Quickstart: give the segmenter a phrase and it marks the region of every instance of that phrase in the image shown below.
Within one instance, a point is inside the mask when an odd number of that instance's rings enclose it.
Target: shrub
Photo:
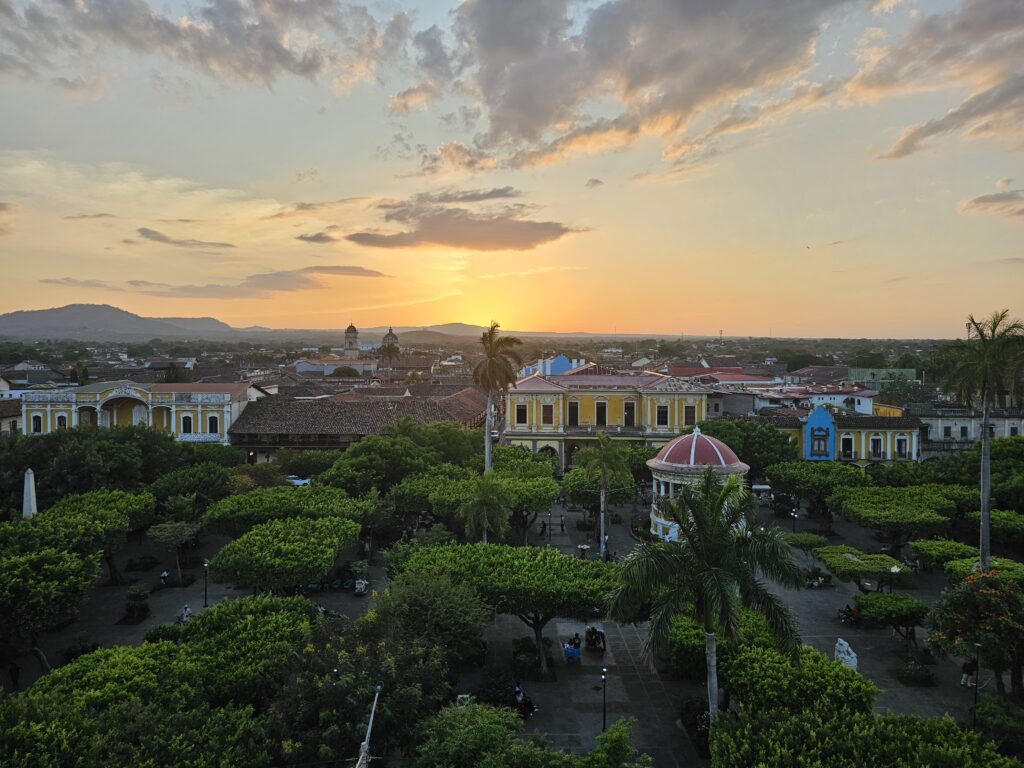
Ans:
[[[976,712],[978,729],[987,738],[994,742],[1004,754],[1014,754],[1021,755],[1024,751],[1024,709],[1005,697],[981,696]]]
[[[929,669],[915,660],[911,659],[902,667],[896,670],[895,675],[897,679],[905,685],[916,687],[925,687],[934,685],[934,675]]]
[[[991,530],[993,538],[1002,543],[1011,547],[1024,547],[1024,515],[1013,511],[995,509],[990,511]],[[966,515],[966,520],[975,525],[980,524],[980,512],[972,512]]]
[[[1024,583],[1024,563],[1001,557],[992,557],[990,561],[990,569],[996,572],[1005,580],[1017,583]],[[944,571],[951,582],[958,583],[963,581],[977,569],[978,561],[976,557],[947,561],[944,566]]]
[[[781,709],[796,711],[811,707],[824,711],[848,710],[870,712],[877,689],[875,685],[855,671],[805,645],[800,652],[800,667],[795,666],[785,655],[771,649],[750,647],[740,649],[726,665],[726,678],[733,694],[747,712],[758,712]]]
[[[261,488],[227,498],[209,508],[204,516],[204,523],[211,532],[239,536],[254,526],[268,521],[299,517],[311,518],[334,517],[360,521],[376,503],[375,496],[360,500],[350,498],[345,491],[327,487],[283,487]]]
[[[672,676],[697,682],[706,680],[706,637],[703,628],[690,616],[683,614],[672,620],[669,629],[667,651],[664,658],[659,660],[659,667]],[[718,645],[718,656],[720,669],[735,652],[737,647],[776,648],[776,641],[766,620],[754,611],[742,607],[740,622],[741,638],[738,647],[723,642]]]
[[[978,548],[964,543],[947,539],[913,540],[909,544],[915,557],[919,560],[922,567],[928,569],[939,567],[952,560],[971,558],[976,558],[980,555]]]

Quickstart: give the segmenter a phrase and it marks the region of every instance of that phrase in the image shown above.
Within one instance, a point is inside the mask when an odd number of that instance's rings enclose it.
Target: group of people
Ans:
[[[847,605],[838,612],[838,617],[843,624],[855,627],[860,627],[863,621],[863,616],[860,607]]]

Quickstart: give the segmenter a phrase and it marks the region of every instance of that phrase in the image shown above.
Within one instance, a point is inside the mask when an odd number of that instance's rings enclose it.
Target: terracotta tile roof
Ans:
[[[453,421],[474,426],[483,422],[486,406],[486,394],[473,387],[467,387],[454,394],[442,397],[363,398],[357,401],[349,401],[333,398],[297,400],[281,395],[266,397],[249,404],[229,429],[232,436],[267,434],[272,435],[301,434],[362,436],[380,434],[385,427],[404,417],[409,417],[418,422]]]

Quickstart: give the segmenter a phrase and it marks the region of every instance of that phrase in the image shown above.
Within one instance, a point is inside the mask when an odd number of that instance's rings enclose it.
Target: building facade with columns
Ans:
[[[28,390],[22,397],[22,423],[25,434],[43,434],[62,429],[83,426],[110,427],[144,425],[172,434],[183,442],[229,443],[228,430],[249,402],[263,395],[262,391],[246,383],[220,384],[168,384],[115,381],[57,390]]]
[[[569,374],[545,376],[534,374],[519,381],[505,396],[504,438],[507,443],[524,447],[536,452],[544,451],[554,454],[562,471],[571,466],[573,451],[596,441],[598,434],[607,434],[612,440],[655,446],[663,445],[685,429],[708,417],[706,388],[657,373],[629,374],[587,373],[585,368]]]

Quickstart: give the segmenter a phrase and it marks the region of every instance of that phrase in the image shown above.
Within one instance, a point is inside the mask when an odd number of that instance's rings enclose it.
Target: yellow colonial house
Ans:
[[[575,373],[543,376],[536,373],[519,381],[506,395],[504,433],[507,443],[525,447],[535,452],[546,451],[555,454],[562,471],[570,464],[573,451],[596,440],[598,434],[606,434],[616,441],[633,442],[660,447],[687,428],[707,418],[707,389],[663,374],[647,373],[637,375],[591,373],[591,368],[584,368]]]
[[[802,459],[809,461],[841,461],[864,467],[873,464],[920,460],[920,420],[914,417],[865,415],[853,414],[820,406],[804,416],[795,416],[780,408],[778,414],[762,410],[762,420],[790,435]]]
[[[147,425],[159,431],[170,432],[180,441],[229,443],[228,430],[249,402],[263,395],[262,391],[246,383],[222,384],[166,384],[115,381],[90,384],[72,389],[29,390],[22,396],[22,423],[27,434],[45,434],[59,429],[88,425],[100,427]]]

